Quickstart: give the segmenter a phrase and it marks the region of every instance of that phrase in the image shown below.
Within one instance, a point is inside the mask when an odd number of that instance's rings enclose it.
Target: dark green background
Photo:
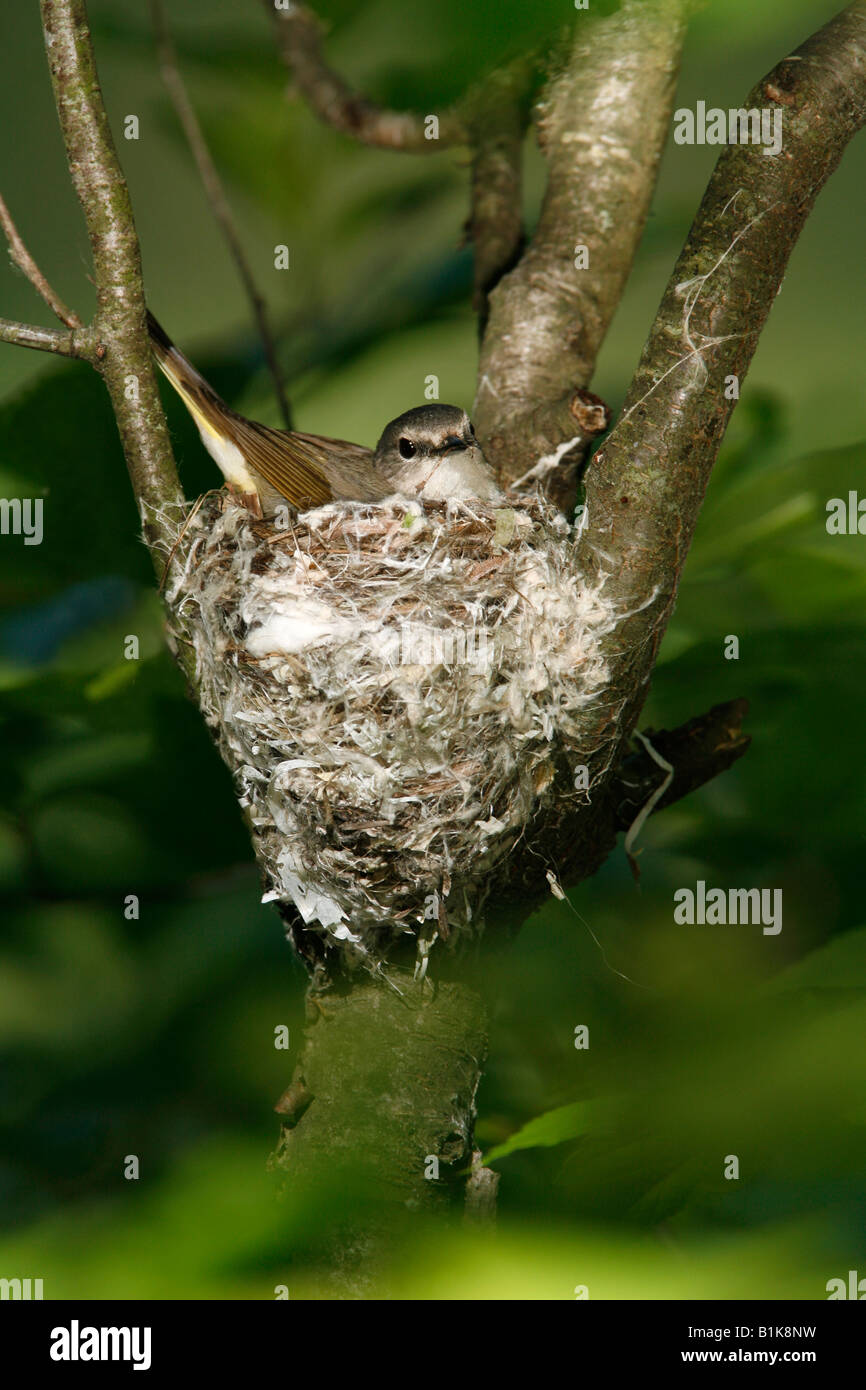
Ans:
[[[735,770],[645,827],[638,888],[619,850],[598,877],[531,919],[513,944],[489,952],[483,973],[493,1016],[490,1067],[479,1098],[479,1139],[489,1150],[543,1116],[497,1164],[502,1172],[500,1227],[494,1242],[462,1231],[415,1229],[400,1266],[406,1297],[570,1297],[580,1284],[594,1297],[824,1297],[827,1280],[865,1266],[863,1165],[866,1154],[866,916],[862,904],[865,537],[827,537],[825,503],[864,483],[862,255],[866,157],[861,139],[820,197],[771,316],[712,485],[643,722],[670,726],[722,699],[747,695],[754,746]],[[270,1107],[291,1075],[292,1059],[272,1044],[279,1023],[300,1037],[304,980],[272,911],[258,906],[258,878],[228,780],[161,644],[159,613],[104,389],[89,369],[0,348],[0,495],[45,497],[45,543],[0,537],[0,877],[4,928],[0,956],[0,1277],[43,1277],[46,1297],[271,1297],[277,1283],[302,1296],[310,1238],[340,1194],[325,1195],[321,1212],[276,1201],[264,1161],[276,1135]],[[420,159],[359,149],[287,100],[261,4],[190,0],[169,5],[186,76],[277,324],[299,426],[372,443],[384,420],[422,399],[425,376],[438,374],[443,399],[471,403],[476,353],[468,250],[460,248],[467,169],[453,152]],[[135,204],[152,307],[240,410],[278,421],[236,275],[214,227],[156,71],[144,6],[91,0],[102,83]],[[569,4],[330,3],[332,60],[376,97],[427,112],[456,95],[475,71],[575,13]],[[1,187],[36,258],[67,300],[86,316],[92,303],[85,236],[63,164],[34,3],[3,14]],[[692,24],[677,104],[737,105],[756,79],[838,7],[799,0],[711,0]],[[671,145],[633,278],[602,355],[595,387],[617,406],[716,153]],[[701,877],[714,886],[783,888],[784,931],[771,938],[755,927],[677,927],[672,893]],[[214,484],[214,473],[181,409],[167,404],[188,494]],[[26,281],[3,261],[0,314],[49,322]],[[539,158],[529,153],[527,198],[531,216],[542,187]],[[291,246],[292,270],[273,271],[273,245]],[[141,660],[124,660],[123,637],[140,636]],[[140,140],[122,139],[125,115],[139,115]],[[574,1050],[575,1025],[590,1026],[590,1050]],[[740,1180],[723,1179],[725,1155],[739,1155]],[[124,919],[125,895],[140,896],[140,920]],[[740,660],[723,659],[726,635],[739,635]],[[127,1154],[140,1158],[138,1182],[122,1177]]]

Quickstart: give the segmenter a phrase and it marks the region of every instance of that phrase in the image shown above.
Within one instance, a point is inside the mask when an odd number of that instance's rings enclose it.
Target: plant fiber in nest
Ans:
[[[264,876],[265,899],[290,907],[342,962],[379,971],[393,943],[411,932],[423,958],[436,939],[456,943],[479,931],[483,904],[521,836],[542,846],[546,817],[576,812],[592,791],[574,773],[587,764],[600,776],[598,752],[577,747],[578,716],[607,683],[602,641],[622,617],[604,600],[604,581],[591,591],[574,571],[575,530],[540,496],[510,496],[502,504],[410,502],[399,497],[377,505],[338,503],[305,513],[282,528],[256,519],[224,493],[207,499],[186,523],[168,604],[181,614],[195,647],[201,707],[233,776]]]

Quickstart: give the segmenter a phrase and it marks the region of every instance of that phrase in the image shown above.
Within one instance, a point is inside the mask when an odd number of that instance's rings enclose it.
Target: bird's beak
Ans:
[[[458,450],[463,450],[467,447],[466,442],[461,436],[449,435],[446,438],[442,447],[444,453]]]

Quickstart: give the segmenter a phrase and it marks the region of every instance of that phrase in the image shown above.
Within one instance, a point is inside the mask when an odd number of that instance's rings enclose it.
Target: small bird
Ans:
[[[374,451],[348,441],[296,431],[283,431],[249,420],[231,409],[173,344],[152,314],[147,314],[152,349],[159,367],[183,400],[198,427],[203,444],[221,470],[230,489],[258,516],[270,516],[286,502],[299,511],[340,499],[374,503],[397,493],[437,500],[478,498],[495,501],[502,496],[465,411],[452,405],[432,404],[411,409],[387,424]]]

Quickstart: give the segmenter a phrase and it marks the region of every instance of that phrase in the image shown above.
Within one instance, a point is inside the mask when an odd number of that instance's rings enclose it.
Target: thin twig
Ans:
[[[250,303],[286,429],[291,429],[291,412],[268,318],[267,308],[248,263],[225,191],[179,69],[177,54],[170,31],[162,0],[151,0],[151,11],[162,77],[194,158],[208,202],[224,236]]]
[[[0,194],[0,222],[8,242],[12,259],[21,270],[56,317],[70,329],[83,327],[82,321],[74,311],[70,310],[52,287],[39,269],[24,243],[3,198]],[[27,346],[39,346],[34,343],[28,343]],[[52,351],[59,351],[59,348],[48,348]]]
[[[547,854],[538,857],[534,870],[527,871],[527,864],[514,854],[515,877],[511,882],[497,888],[488,910],[507,902],[511,911],[517,902],[528,907],[544,900],[551,891],[560,896],[553,884],[571,883],[591,877],[612,852],[619,833],[627,831],[652,796],[651,814],[676,803],[729,769],[747,752],[751,741],[741,728],[748,713],[748,701],[739,698],[720,705],[672,730],[647,730],[655,750],[675,771],[672,779],[664,778],[660,789],[658,764],[643,744],[615,764],[606,785],[601,781],[593,789],[591,815],[581,807],[564,819],[559,833],[550,837]],[[555,875],[548,869],[551,862],[557,866]]]
[[[353,90],[328,64],[322,52],[322,30],[319,18],[308,8],[294,2],[288,10],[276,10],[272,0],[263,0],[273,19],[282,56],[308,105],[323,122],[367,145],[404,152],[427,153],[467,142],[467,132],[460,116],[453,108],[437,114],[438,129],[434,132],[428,116],[383,108]]]
[[[0,319],[0,341],[24,347],[36,349],[64,356],[92,360],[94,353],[85,336],[89,330],[77,331],[73,329],[66,332],[4,319]]]

